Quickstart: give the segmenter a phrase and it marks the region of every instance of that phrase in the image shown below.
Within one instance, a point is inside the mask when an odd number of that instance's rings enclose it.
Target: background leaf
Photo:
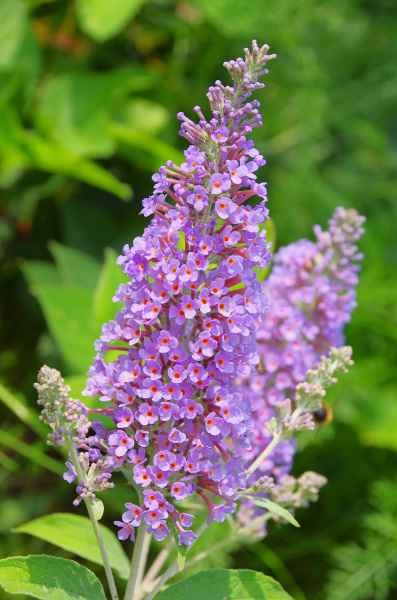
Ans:
[[[94,290],[98,280],[100,271],[100,266],[98,262],[90,256],[73,248],[54,242],[50,242],[50,250],[56,262],[58,271],[63,283],[67,286],[75,286],[85,288],[92,291]]]
[[[98,280],[93,299],[93,311],[94,321],[99,327],[113,319],[116,313],[121,310],[122,304],[113,302],[113,297],[121,283],[126,283],[128,279],[122,270],[121,266],[116,264],[117,254],[112,248],[105,248],[105,260]]]
[[[23,129],[18,119],[17,113],[10,107],[0,108],[0,149],[1,169],[6,172],[14,172],[21,169],[37,169],[52,173],[62,173],[86,182],[110,192],[124,199],[130,198],[131,193],[130,188],[120,182],[105,170],[91,161],[82,159],[59,144],[36,135]]]
[[[80,25],[85,32],[98,42],[106,41],[121,31],[147,0],[113,0],[110,2],[107,0],[77,0],[77,7]]]
[[[73,372],[80,373],[89,367],[95,352],[92,345],[100,332],[95,330],[92,317],[92,295],[86,288],[52,284],[38,286],[33,286],[32,291],[39,301],[49,325],[50,330],[56,342],[60,349],[68,367]]]
[[[79,155],[95,157],[106,157],[112,155],[116,148],[109,129],[110,122],[109,113],[114,104],[122,99],[134,85],[135,79],[134,70],[125,67],[104,73],[70,73],[61,75],[48,80],[43,90],[36,117],[38,127],[47,135],[71,151]]]
[[[41,67],[41,52],[33,33],[28,18],[26,1],[20,0],[1,0],[0,5],[0,79],[2,85],[2,90],[0,97],[4,101],[7,95],[11,97],[21,84],[26,94],[30,95],[39,75]],[[12,85],[5,89],[7,83]]]

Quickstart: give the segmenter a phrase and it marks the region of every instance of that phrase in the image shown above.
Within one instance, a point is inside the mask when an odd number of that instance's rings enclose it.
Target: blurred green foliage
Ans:
[[[191,116],[196,103],[208,114],[205,92],[217,77],[227,81],[222,62],[239,56],[254,37],[278,54],[266,78],[266,89],[259,93],[265,127],[254,132],[256,145],[268,160],[261,177],[268,180],[269,204],[279,246],[309,235],[314,222],[325,226],[335,206],[355,207],[368,218],[361,247],[365,255],[358,294],[358,306],[346,331],[348,343],[353,345],[356,365],[330,394],[335,422],[314,434],[303,435],[293,473],[314,469],[330,478],[317,505],[297,514],[301,529],[271,527],[267,540],[233,556],[235,566],[261,569],[278,578],[296,600],[342,598],[340,590],[349,581],[350,598],[392,600],[396,587],[396,511],[378,500],[372,513],[373,497],[392,498],[397,484],[392,476],[397,452],[397,353],[396,200],[397,110],[396,44],[397,6],[394,0],[299,0],[154,0],[0,0],[0,228],[1,294],[0,393],[3,416],[0,432],[1,556],[48,551],[67,558],[71,554],[40,539],[9,533],[9,529],[48,513],[71,511],[72,490],[60,478],[64,457],[47,449],[37,415],[32,384],[42,363],[62,369],[76,396],[81,392],[101,325],[114,315],[112,297],[123,276],[114,259],[124,245],[141,233],[146,221],[139,214],[141,199],[151,193],[151,173],[167,160],[181,161],[183,145],[175,115],[181,109]],[[108,525],[118,517],[131,490],[104,493]],[[221,548],[218,553],[192,565],[189,574],[198,568],[231,565]],[[208,533],[207,544],[216,545],[216,530]],[[219,540],[227,542],[227,530],[218,533]]]

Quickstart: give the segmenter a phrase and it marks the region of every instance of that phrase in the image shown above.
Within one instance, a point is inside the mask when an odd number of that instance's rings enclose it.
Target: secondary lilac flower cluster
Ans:
[[[263,66],[275,55],[267,55],[268,46],[258,47],[254,40],[252,53],[245,49],[246,58],[224,64],[234,81],[234,87],[223,86],[218,80],[208,93],[212,114],[208,122],[199,107],[194,108],[200,120],[195,123],[180,113],[181,133],[191,144],[185,152],[186,161],[180,167],[169,161],[154,177],[154,194],[143,201],[143,215],[154,215],[150,224],[131,246],[126,245],[118,262],[130,280],[118,289],[114,299],[125,304],[114,320],[104,326],[95,347],[98,352],[84,393],[93,397],[99,395],[112,424],[108,430],[99,420],[92,423],[95,434],[88,441],[90,461],[111,460],[113,470],[122,467],[131,473],[133,480],[142,490],[140,504],[127,503],[120,525],[119,539],[133,538],[135,528],[144,522],[157,540],[162,540],[177,528],[180,543],[190,545],[196,536],[191,529],[193,515],[178,511],[176,503],[197,493],[209,507],[209,520],[223,521],[227,513],[235,512],[236,493],[245,487],[243,463],[234,453],[250,448],[253,427],[249,401],[239,393],[234,382],[235,376],[255,376],[258,359],[255,335],[256,322],[267,306],[266,296],[252,269],[269,265],[270,254],[263,225],[268,215],[265,184],[257,183],[255,171],[266,162],[246,136],[261,123],[257,101],[247,102],[252,92],[262,87],[257,78],[268,71]],[[118,359],[109,362],[105,359],[107,350],[118,350]],[[261,201],[254,208],[245,202],[254,195]]]
[[[286,399],[276,405],[276,409],[278,416],[274,416],[263,425],[272,437],[270,444],[262,450],[248,469],[248,473],[252,475],[273,452],[274,447],[283,440],[289,440],[296,431],[315,428],[311,413],[321,408],[326,389],[336,384],[338,380],[335,376],[337,372],[347,373],[349,367],[354,364],[351,358],[353,349],[349,346],[329,347],[329,357],[323,355],[315,369],[309,369],[306,374],[306,380],[296,385],[294,395],[294,409],[290,398]],[[306,505],[308,501],[316,501],[318,491],[327,481],[321,476],[309,472],[302,475],[300,480],[306,482],[299,492],[294,483],[290,488],[299,494],[290,496],[285,495],[286,490],[295,479],[286,474],[278,475],[276,484],[273,477],[268,475],[252,478],[250,487],[241,504],[238,514],[238,521],[244,530],[248,527],[253,537],[262,537],[266,535],[265,522],[274,515],[270,512],[264,512],[262,507],[272,510],[264,501],[263,495],[272,501],[281,502],[284,507]],[[301,499],[303,504],[297,501],[302,493]]]
[[[269,309],[263,316],[257,330],[260,359],[257,374],[246,382],[250,389],[248,393],[252,406],[255,436],[251,450],[243,453],[246,459],[255,458],[272,441],[272,435],[264,424],[277,415],[276,406],[287,398],[294,399],[296,385],[305,380],[307,371],[318,366],[323,355],[328,356],[330,346],[341,347],[344,342],[343,329],[356,305],[356,293],[354,288],[357,284],[360,266],[356,263],[364,258],[357,248],[356,243],[364,231],[362,227],[365,217],[359,216],[354,209],[337,208],[329,222],[328,231],[323,231],[318,225],[314,227],[315,242],[303,239],[279,249],[274,256],[272,270],[268,280],[263,283],[263,291],[269,295]],[[281,441],[257,470],[262,474],[273,474],[278,479],[289,472],[295,450],[294,439]]]

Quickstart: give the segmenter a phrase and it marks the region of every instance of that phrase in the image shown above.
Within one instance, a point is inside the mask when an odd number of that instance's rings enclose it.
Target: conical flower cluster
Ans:
[[[107,428],[99,421],[92,422],[96,434],[88,441],[93,462],[110,456],[114,470],[121,467],[130,471],[136,485],[142,488],[141,505],[127,503],[120,525],[119,538],[134,538],[134,529],[143,522],[158,541],[170,535],[170,519],[179,531],[179,543],[190,544],[196,536],[190,528],[194,516],[178,511],[178,502],[197,493],[209,507],[209,519],[223,521],[227,513],[235,512],[235,494],[245,487],[244,463],[235,456],[236,450],[250,449],[253,428],[250,403],[238,390],[234,382],[236,376],[254,376],[259,361],[255,336],[256,322],[267,306],[266,296],[252,268],[268,266],[270,255],[263,224],[267,217],[265,184],[257,183],[255,172],[266,162],[247,138],[253,127],[262,126],[257,101],[247,102],[253,91],[264,86],[256,80],[267,71],[263,65],[275,55],[267,55],[268,47],[259,48],[254,41],[252,53],[246,50],[246,58],[224,63],[235,83],[231,88],[217,82],[208,94],[213,117],[208,121],[197,106],[198,124],[179,113],[182,124],[181,133],[191,144],[185,152],[186,161],[178,167],[169,161],[154,177],[154,194],[143,201],[143,215],[154,215],[144,234],[125,247],[118,261],[130,280],[118,289],[114,299],[125,304],[112,321],[104,326],[96,347],[97,353],[84,394],[100,397],[111,426]],[[105,354],[110,349],[119,351],[118,359],[108,362]],[[261,201],[253,208],[246,201],[257,195]]]

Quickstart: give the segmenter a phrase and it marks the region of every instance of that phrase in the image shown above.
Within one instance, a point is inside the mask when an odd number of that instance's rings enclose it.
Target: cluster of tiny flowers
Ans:
[[[256,322],[267,306],[266,296],[256,279],[253,267],[263,268],[269,264],[270,254],[263,225],[267,217],[265,185],[257,183],[255,172],[266,162],[245,136],[261,123],[257,101],[246,102],[253,91],[264,86],[256,80],[266,71],[264,64],[274,55],[267,55],[268,46],[258,47],[254,40],[252,53],[245,49],[246,58],[224,64],[234,80],[234,87],[227,87],[218,82],[208,93],[213,118],[208,122],[198,106],[194,109],[200,119],[197,124],[180,113],[177,117],[183,121],[181,133],[191,144],[185,152],[186,161],[179,167],[169,161],[154,177],[154,194],[143,201],[143,215],[154,215],[150,224],[131,246],[126,245],[118,262],[130,280],[117,290],[114,300],[125,304],[114,320],[104,326],[95,347],[98,353],[90,370],[85,395],[98,396],[106,406],[101,412],[111,419],[113,425],[107,429],[99,420],[92,423],[95,435],[87,439],[90,462],[111,461],[113,470],[121,467],[129,471],[136,485],[142,487],[140,506],[129,502],[120,522],[119,539],[134,539],[134,529],[144,522],[156,540],[162,540],[176,528],[179,533],[178,543],[190,545],[196,536],[190,528],[194,515],[178,511],[177,503],[197,493],[209,508],[209,520],[223,521],[228,513],[235,513],[237,493],[246,486],[242,460],[235,453],[250,449],[252,429],[250,402],[238,391],[233,379],[255,375],[258,359],[255,335]],[[106,362],[107,350],[119,351],[117,360]],[[262,200],[253,208],[245,202],[255,195]]]
[[[244,392],[251,398],[255,434],[251,451],[242,453],[246,459],[254,458],[272,441],[272,435],[264,424],[277,415],[276,407],[288,398],[294,399],[296,385],[305,380],[307,371],[317,367],[323,355],[328,355],[330,346],[339,347],[344,343],[343,329],[356,305],[354,288],[357,284],[360,266],[355,263],[363,258],[355,243],[363,233],[362,225],[365,219],[352,209],[337,208],[329,223],[328,231],[322,231],[319,226],[314,226],[315,242],[303,239],[279,249],[274,255],[271,275],[262,285],[269,298],[269,308],[258,325],[257,338],[259,345],[260,362],[257,374],[244,382],[250,389]],[[294,439],[282,441],[258,468],[260,473],[274,475],[277,480],[290,471],[295,450]]]
[[[49,368],[45,364],[40,370],[38,374],[38,381],[34,385],[38,393],[38,402],[43,408],[39,419],[51,427],[52,433],[48,434],[47,444],[58,446],[65,444],[68,439],[75,443],[80,443],[84,442],[89,429],[89,422],[86,416],[86,407],[78,400],[69,398],[70,386],[64,386],[64,382],[58,370]]]

